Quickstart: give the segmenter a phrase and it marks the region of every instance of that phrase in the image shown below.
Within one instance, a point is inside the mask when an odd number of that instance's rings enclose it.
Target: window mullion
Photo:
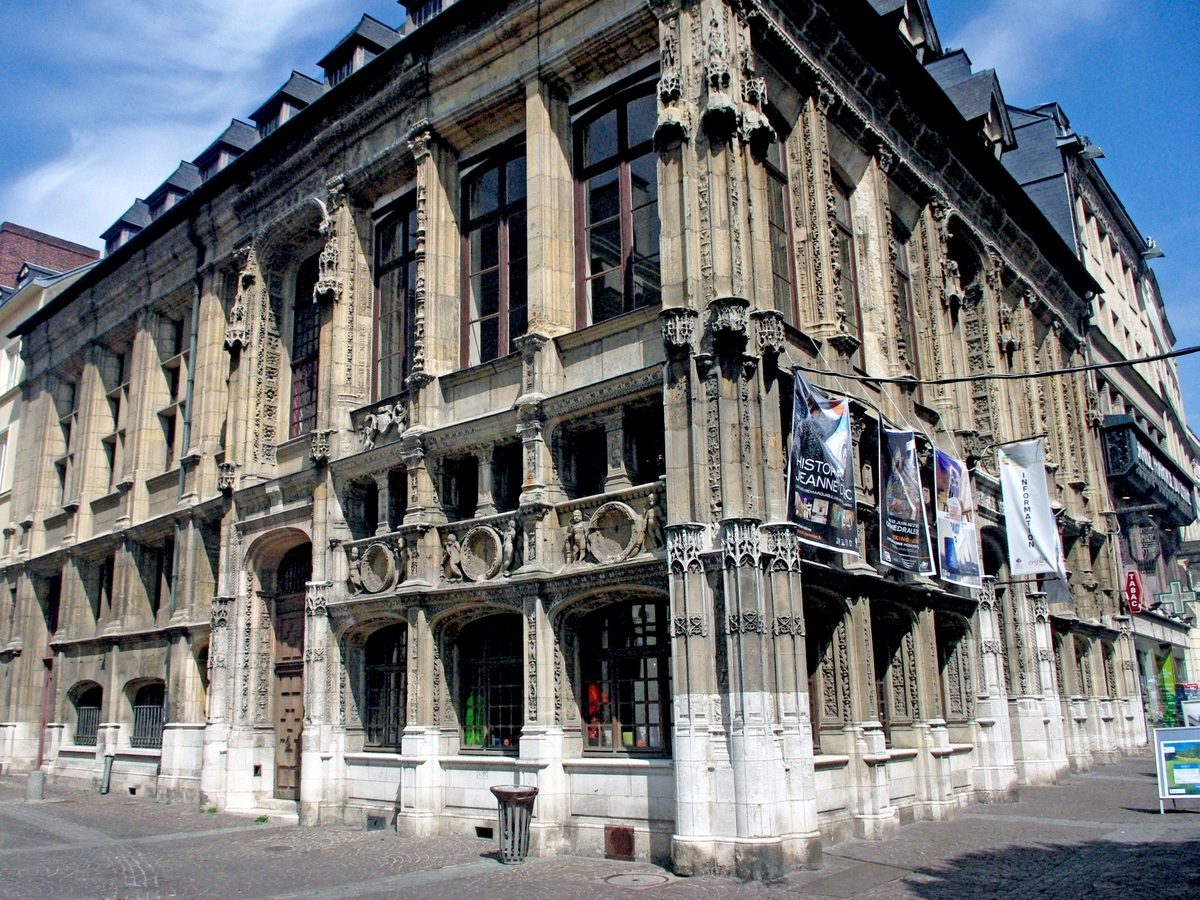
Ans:
[[[498,309],[498,323],[497,354],[498,358],[507,355],[509,351],[509,328],[508,319],[509,297],[509,272],[508,211],[503,209],[497,222],[498,234],[498,288],[499,292]]]
[[[624,311],[631,311],[633,302],[633,241],[631,169],[629,161],[623,158],[619,164],[619,192],[622,278]]]

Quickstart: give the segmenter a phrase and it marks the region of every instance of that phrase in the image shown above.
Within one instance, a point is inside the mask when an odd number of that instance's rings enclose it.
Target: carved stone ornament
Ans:
[[[310,455],[313,461],[318,465],[324,465],[329,461],[331,453],[331,436],[336,432],[330,428],[312,431]]]
[[[699,316],[698,311],[690,307],[669,307],[663,309],[660,313],[664,345],[669,353],[685,354],[695,347],[696,333],[696,326]]]
[[[213,630],[228,627],[230,623],[230,614],[235,602],[235,598],[231,596],[218,596],[213,598],[211,605],[211,626]]]
[[[327,615],[328,589],[332,584],[328,582],[307,582],[306,589],[305,608],[307,616],[316,617]]]
[[[365,449],[373,448],[377,440],[386,434],[390,429],[395,428],[398,432],[403,430],[407,423],[407,415],[402,402],[382,404],[374,410],[364,416],[358,430],[360,442]]]
[[[981,649],[982,653],[987,654],[997,655],[1001,654],[1002,650],[1001,643],[997,640],[986,640],[981,643]]]
[[[643,519],[626,504],[618,501],[612,501],[599,507],[588,522],[587,545],[593,558],[600,564],[620,562],[639,552],[644,542]]]
[[[366,547],[358,563],[358,579],[365,592],[374,594],[389,590],[396,582],[398,575],[397,563],[395,554],[389,546],[381,542],[374,542]]]
[[[678,616],[673,619],[673,635],[676,637],[705,636],[704,620],[702,616]]]
[[[710,324],[714,338],[738,338],[745,339],[747,335],[747,315],[750,304],[744,297],[717,297],[709,304]]]
[[[725,519],[721,524],[722,555],[726,566],[740,566],[757,567],[760,557],[759,529],[757,519]]]
[[[764,620],[761,612],[753,611],[727,616],[727,627],[729,635],[746,634],[766,634],[766,629]]]
[[[319,270],[318,279],[314,289],[314,299],[320,304],[330,304],[341,302],[343,291],[342,281],[338,274],[340,251],[336,217],[326,212],[319,230],[327,239],[318,259]],[[335,210],[341,199],[340,185],[335,188],[329,205]]]
[[[804,636],[804,625],[802,616],[776,616],[773,630],[774,636]]]
[[[217,484],[218,490],[224,493],[233,491],[236,486],[238,464],[233,462],[223,462],[218,465]]]
[[[784,317],[783,313],[777,310],[757,310],[750,314],[755,323],[756,344],[760,355],[778,357],[786,349],[785,338]]]
[[[802,553],[795,526],[789,523],[773,523],[761,527],[761,552],[773,558],[769,568],[773,571],[800,571],[802,563]]]
[[[474,582],[482,582],[494,577],[499,573],[502,562],[502,542],[499,534],[489,526],[476,526],[466,533],[461,542],[461,565],[464,576]]]
[[[680,575],[690,572],[698,572],[702,570],[700,555],[708,549],[707,526],[699,523],[685,523],[666,526],[669,570],[673,573]]]
[[[238,291],[230,311],[226,331],[224,345],[226,349],[231,351],[246,346],[248,335],[246,300],[256,281],[255,275],[249,271],[243,271],[238,277]],[[250,251],[248,263],[253,256],[253,251]]]

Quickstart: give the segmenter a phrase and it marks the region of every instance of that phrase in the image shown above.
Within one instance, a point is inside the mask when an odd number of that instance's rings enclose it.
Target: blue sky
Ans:
[[[23,0],[6,4],[0,18],[0,109],[5,110],[5,127],[0,130],[0,217],[98,247],[98,235],[138,197],[147,196],[183,159],[195,158],[235,115],[243,119],[296,69],[316,76],[315,62],[366,12],[395,27],[403,18],[402,9],[392,0]],[[1101,166],[1143,232],[1156,238],[1168,256],[1154,264],[1180,346],[1200,344],[1200,123],[1200,3],[1191,0],[928,0],[945,47],[965,47],[977,68],[996,68],[1008,101],[1021,106],[1059,100],[1077,128],[1106,150]],[[1179,362],[1190,419],[1200,426],[1200,359],[1191,356]]]

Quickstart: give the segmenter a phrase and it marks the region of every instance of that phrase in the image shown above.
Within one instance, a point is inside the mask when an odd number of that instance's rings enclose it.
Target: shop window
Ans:
[[[315,255],[302,262],[296,274],[293,307],[291,354],[291,401],[289,421],[289,438],[294,438],[309,432],[315,427],[317,410],[319,340],[322,310],[314,294],[319,275],[319,257]]]
[[[380,629],[371,635],[365,646],[366,695],[365,716],[366,745],[371,748],[399,750],[406,721],[405,707],[407,687],[407,625],[400,624]]]
[[[411,355],[415,339],[415,304],[417,221],[415,194],[402,199],[396,211],[376,229],[376,353],[377,361],[375,391],[376,398],[389,397],[402,391],[412,362]]]
[[[575,140],[578,220],[578,271],[582,273],[576,310],[581,325],[601,322],[627,311],[657,304],[661,301],[659,242],[660,226],[657,189],[657,156],[652,146],[658,110],[652,86],[644,85],[592,111],[577,124]]]
[[[590,615],[579,625],[585,748],[589,751],[604,753],[663,754],[669,749],[670,659],[669,619],[666,601],[649,602],[630,601],[610,605]]]
[[[475,365],[507,355],[512,349],[511,340],[524,334],[527,326],[526,176],[525,149],[521,144],[476,169],[465,179],[463,192],[464,258],[462,365]]]
[[[133,698],[133,727],[131,735],[131,746],[140,749],[159,749],[162,745],[162,736],[165,719],[165,690],[162,681],[140,687]]]
[[[515,615],[497,615],[478,620],[464,627],[459,638],[462,696],[463,746],[469,749],[517,753],[523,719],[523,693],[522,618]]]

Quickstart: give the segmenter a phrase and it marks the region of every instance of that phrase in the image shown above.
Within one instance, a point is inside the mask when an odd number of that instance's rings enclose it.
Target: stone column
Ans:
[[[528,275],[528,334],[550,337],[573,330],[576,326],[574,282],[575,265],[573,236],[575,231],[574,182],[570,153],[572,134],[567,99],[550,84],[535,77],[526,84],[526,188]]]
[[[882,839],[893,836],[899,825],[899,811],[891,805],[886,765],[890,758],[886,745],[886,740],[878,714],[870,602],[867,597],[856,597],[852,602],[846,615],[845,625],[851,686],[850,695],[850,724],[844,729],[850,744],[851,807],[856,836],[868,839]]]
[[[477,498],[474,516],[478,517],[494,515],[497,511],[494,500],[493,475],[493,447],[489,445],[475,452],[478,470],[477,481]]]
[[[372,473],[372,477],[375,482],[377,490],[377,525],[375,531],[375,535],[385,535],[393,531],[390,519],[390,485],[388,469],[379,472]]]
[[[609,494],[633,486],[625,465],[625,443],[623,411],[619,409],[605,416],[604,422],[607,450],[607,470],[602,491]]]

